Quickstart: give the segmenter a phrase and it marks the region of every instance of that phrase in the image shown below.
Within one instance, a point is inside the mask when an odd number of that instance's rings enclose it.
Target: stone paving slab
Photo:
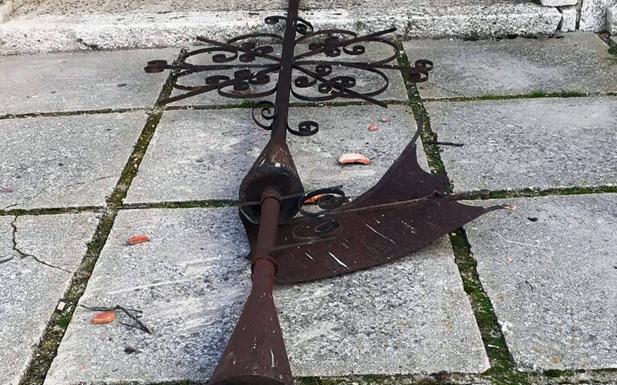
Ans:
[[[123,306],[143,311],[141,321],[154,331],[149,334],[117,323],[95,326],[88,322],[93,313],[79,306],[76,311],[44,385],[129,382],[150,383],[184,380],[203,381],[209,377],[228,339],[249,290],[249,264],[245,257],[248,247],[236,208],[197,209],[157,209],[121,211],[80,303],[86,306]],[[458,372],[478,372],[489,368],[478,330],[447,241],[443,240],[412,257],[368,271],[311,284],[276,289],[275,296],[293,369],[296,375],[367,373],[407,373],[449,371]],[[130,247],[125,244],[128,235],[145,232],[150,236],[151,242]]]
[[[436,64],[429,81],[418,85],[421,97],[432,99],[494,95],[521,95],[535,92],[556,93],[564,91],[586,93],[604,93],[617,91],[617,67],[608,51],[608,46],[594,33],[567,33],[562,38],[485,40],[475,41],[447,40],[433,40],[411,41],[404,43],[404,47],[410,59],[425,58],[432,60]]]
[[[202,35],[221,40],[242,34],[273,30],[263,24],[264,17],[283,12],[280,1],[220,1],[203,4],[186,1],[97,1],[96,5],[78,0],[50,0],[35,11],[23,6],[24,13],[0,26],[0,54],[8,54],[76,50],[190,46],[194,41],[195,36]],[[473,37],[502,36],[510,34],[551,34],[556,32],[562,17],[557,8],[545,7],[528,0],[462,0],[340,1],[304,1],[300,15],[308,20],[318,29],[338,28],[367,33],[396,26],[399,34],[408,37],[468,36]]]
[[[179,49],[163,49],[161,50],[141,50],[87,53],[70,53],[24,56],[0,56],[0,92],[3,96],[3,102],[0,108],[0,115],[29,113],[143,107],[151,108],[158,96],[166,79],[166,74],[147,74],[142,70],[147,61],[160,58],[171,60],[176,59]]]
[[[240,182],[267,142],[270,132],[260,129],[252,122],[249,109],[225,109],[221,110],[191,110],[165,111],[156,132],[124,203],[219,199],[236,199]],[[343,107],[303,107],[290,109],[290,127],[305,119],[317,120],[320,125],[320,131],[312,137],[297,137],[288,134],[290,148],[306,190],[342,184],[349,195],[356,196],[369,189],[384,174],[412,137],[416,127],[410,108],[403,106],[391,106],[387,109],[374,106],[347,106]],[[373,161],[371,165],[339,165],[337,159],[344,152],[361,152]],[[368,126],[375,121],[380,129],[375,132],[368,131]],[[427,164],[423,152],[419,151],[421,164]],[[380,122],[381,117],[387,118],[390,122]]]
[[[462,284],[448,239],[444,237],[431,246],[399,262],[332,279],[282,288],[275,293],[280,307],[283,330],[295,375],[306,376],[338,376],[348,374],[393,374],[450,372],[467,373],[483,372],[490,367],[468,299],[462,288]]]
[[[0,216],[0,306],[0,383],[7,385],[17,385],[31,360],[31,356],[41,337],[58,303],[68,288],[74,272],[78,267],[97,224],[97,218],[94,213],[71,214],[36,216]]]
[[[617,368],[617,249],[614,230],[617,226],[617,194],[590,195],[511,199],[506,202],[517,205],[514,214],[489,215],[466,226],[473,253],[478,262],[478,270],[481,281],[493,304],[511,353],[518,365],[525,369],[584,369]]]
[[[460,143],[463,147],[441,146],[441,157],[456,191],[487,190],[505,190],[529,188],[543,189],[569,187],[590,187],[617,184],[617,135],[617,98],[609,97],[555,99],[551,98],[466,102],[434,102],[426,104],[430,115],[432,128],[437,134],[440,141]]]
[[[0,144],[0,153],[7,155],[0,166],[0,209],[27,209],[57,207],[104,206],[106,196],[112,192],[128,159],[147,118],[146,113],[142,111],[126,113],[95,114],[53,117],[47,117],[0,120],[0,131],[4,137]]]
[[[387,85],[381,76],[372,72],[355,69],[350,69],[343,66],[332,66],[332,73],[325,78],[334,78],[340,76],[350,76],[355,78],[356,82],[355,86],[349,89],[361,93],[370,93],[378,90]],[[395,54],[394,49],[387,45],[372,43],[365,43],[366,53],[362,55],[348,55],[344,53],[337,57],[328,57],[324,55],[316,55],[308,57],[304,60],[376,62],[387,58]],[[408,96],[400,70],[384,70],[383,73],[388,77],[389,81],[387,89],[379,95],[375,96],[376,100],[395,101],[408,101]],[[240,103],[244,98],[234,99],[224,97],[215,92],[209,92],[174,103],[178,105],[190,105],[217,104],[228,105]],[[200,86],[205,84],[204,80],[208,76],[221,74],[233,78],[235,70],[227,70],[212,72],[204,72],[187,75],[178,80],[178,84]],[[250,92],[255,94],[275,89],[278,78],[277,73],[270,74],[271,81],[264,85],[251,85]],[[309,97],[323,97],[331,93],[320,93],[316,87],[321,83],[316,83],[315,87],[303,88],[296,87],[292,81],[292,87],[298,94]],[[200,65],[213,65],[212,54],[200,54],[188,58],[187,62]],[[295,51],[296,55],[309,51],[307,44],[297,46]],[[292,95],[289,102],[316,103],[324,101],[314,102],[303,100]],[[275,62],[259,58],[250,64],[271,64]],[[350,99],[337,98],[330,101],[337,102],[362,101],[358,98]],[[274,101],[275,95],[253,99],[255,101],[266,100]],[[280,56],[281,47],[275,44],[273,56]],[[294,70],[292,76],[294,80],[300,76],[305,76],[302,72]],[[187,91],[173,89],[172,96],[182,94]],[[303,65],[304,68],[315,71],[315,65]],[[396,59],[388,63],[392,65],[398,65]],[[225,64],[243,64],[239,62],[231,62]],[[192,47],[192,49],[199,49],[204,47]],[[231,86],[227,91],[231,92]]]

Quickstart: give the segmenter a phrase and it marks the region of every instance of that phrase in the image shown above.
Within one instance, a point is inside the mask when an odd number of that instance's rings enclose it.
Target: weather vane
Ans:
[[[359,99],[384,107],[388,105],[374,98],[387,89],[389,81],[383,70],[406,70],[409,79],[416,82],[426,81],[433,64],[427,60],[416,60],[413,67],[402,67],[391,63],[398,55],[397,45],[385,38],[394,28],[361,36],[352,31],[337,29],[315,31],[311,23],[297,16],[300,0],[289,0],[287,15],[266,17],[265,24],[273,25],[284,22],[284,34],[260,33],[239,36],[224,43],[201,37],[196,38],[210,46],[186,53],[184,59],[171,64],[161,60],[150,61],[144,69],[151,73],[171,69],[175,81],[194,73],[219,71],[205,78],[205,84],[195,85],[175,84],[175,88],[184,92],[159,102],[165,104],[215,90],[222,96],[233,98],[264,98],[275,94],[275,101],[260,100],[253,108],[253,119],[258,126],[271,131],[270,140],[242,181],[239,190],[239,210],[251,247],[252,289],[232,335],[209,382],[214,385],[291,385],[293,379],[272,295],[273,283],[290,284],[327,278],[387,263],[408,255],[483,214],[501,206],[486,208],[459,204],[460,195],[447,194],[447,181],[444,177],[427,173],[419,167],[416,154],[416,143],[423,123],[419,121],[417,131],[402,153],[377,184],[351,201],[340,187],[329,187],[306,192],[296,169],[286,141],[287,132],[301,136],[315,135],[320,127],[315,120],[302,121],[296,128],[288,125],[290,97],[305,101],[322,102],[340,98]],[[393,47],[393,54],[380,60],[363,61],[337,60],[340,56],[363,59],[368,43]],[[356,90],[356,78],[340,71],[369,73],[380,81],[374,90]],[[212,63],[200,65],[188,62],[190,58],[204,54],[210,55]],[[282,50],[277,54],[273,45],[258,43],[263,40],[274,41]]]

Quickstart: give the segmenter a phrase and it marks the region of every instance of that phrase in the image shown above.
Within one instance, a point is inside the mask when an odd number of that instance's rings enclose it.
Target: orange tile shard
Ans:
[[[115,313],[112,309],[111,311],[105,311],[96,313],[90,320],[90,323],[95,325],[100,324],[107,324],[113,322],[115,319]]]
[[[304,204],[316,204],[320,198],[328,194],[319,194],[314,196],[313,196],[304,200]]]
[[[339,163],[344,165],[349,164],[360,164],[367,165],[371,163],[371,161],[365,156],[361,154],[357,153],[346,153],[342,155],[341,155],[338,160]]]
[[[145,234],[136,234],[138,235],[134,235],[128,238],[127,243],[130,245],[134,245],[142,243],[149,242],[150,240],[150,238]]]

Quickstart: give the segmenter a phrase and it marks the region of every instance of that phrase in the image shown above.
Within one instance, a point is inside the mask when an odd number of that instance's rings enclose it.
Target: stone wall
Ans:
[[[592,32],[610,31],[612,22],[612,13],[608,10],[612,7],[617,5],[617,0],[540,0],[541,5],[549,7],[557,7],[561,12],[563,17],[561,25],[561,31],[565,32],[577,30]]]
[[[607,31],[609,28],[607,21],[607,12],[610,7],[617,4],[617,0],[582,0],[582,3],[580,17],[580,29],[584,31],[592,31],[596,32],[601,31]]]

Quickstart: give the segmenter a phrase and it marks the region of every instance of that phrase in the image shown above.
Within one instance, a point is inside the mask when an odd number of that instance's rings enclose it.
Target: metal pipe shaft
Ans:
[[[239,196],[241,203],[250,202],[259,200],[261,195],[267,188],[275,186],[280,194],[286,196],[296,195],[300,196],[305,192],[286,142],[286,135],[288,127],[288,119],[295,44],[296,30],[300,0],[290,0],[286,19],[286,23],[281,56],[281,65],[278,77],[275,102],[276,114],[272,123],[272,130],[270,140],[241,183]],[[281,222],[291,218],[297,213],[297,205],[295,201],[287,200],[280,211],[280,218]],[[261,222],[260,208],[250,206],[245,208],[244,213],[254,223]]]
[[[288,111],[291,87],[292,72],[295,44],[297,18],[300,0],[290,0],[286,20],[286,25],[281,56],[281,67],[278,80],[275,104],[278,109],[276,119],[273,123],[272,138],[284,141],[286,137],[287,127]]]
[[[239,320],[214,373],[209,381],[210,385],[291,385],[293,380],[278,318],[272,295],[276,266],[276,262],[270,253],[276,244],[279,224],[280,196],[274,189],[266,189],[262,195],[260,223],[257,242],[252,261],[252,288]]]

